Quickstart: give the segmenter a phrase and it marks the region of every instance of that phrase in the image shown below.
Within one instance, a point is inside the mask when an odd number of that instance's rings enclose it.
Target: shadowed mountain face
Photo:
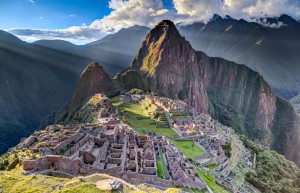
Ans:
[[[109,76],[104,70],[102,66],[98,63],[94,62],[90,64],[89,64],[82,73],[76,87],[71,100],[70,107],[73,107],[80,103],[89,97],[97,93],[108,93],[108,92],[113,90],[113,83]]]
[[[40,121],[51,112],[56,110],[66,103],[69,99],[71,95],[79,75],[84,68],[91,60],[83,57],[27,43],[20,40],[14,36],[6,32],[0,31],[0,91],[0,153],[4,153],[8,148],[18,144],[21,138],[30,134],[39,127]]]
[[[145,81],[145,86],[148,91],[155,92],[160,95],[183,100],[195,107],[198,111],[211,114],[223,124],[233,127],[238,133],[245,134],[253,139],[259,140],[285,156],[299,164],[299,129],[296,115],[291,105],[286,101],[275,96],[270,87],[258,73],[245,66],[234,63],[221,58],[208,57],[205,53],[195,51],[187,40],[180,35],[173,23],[170,21],[163,21],[150,31],[132,63],[132,68],[142,76]]]
[[[299,93],[300,89],[300,64],[299,66],[300,57],[299,53],[300,47],[300,23],[287,15],[283,15],[277,19],[271,18],[267,19],[268,23],[275,25],[281,22],[283,25],[279,28],[264,27],[256,23],[249,23],[243,20],[235,20],[228,16],[224,18],[216,15],[211,21],[206,24],[201,23],[197,23],[185,26],[178,25],[180,33],[187,38],[187,39],[196,50],[201,50],[211,56],[217,56],[243,64],[260,73],[273,89],[276,93],[285,98],[289,99]]]
[[[1,69],[0,74],[0,108],[0,129],[1,133],[0,138],[0,154],[5,152],[8,148],[13,146],[19,142],[21,138],[27,136],[39,127],[41,120],[52,112],[64,106],[70,98],[79,76],[88,63],[92,61],[100,61],[105,71],[112,75],[128,67],[139,47],[140,43],[147,34],[149,29],[145,27],[134,26],[125,30],[121,30],[116,34],[110,35],[99,41],[83,46],[78,46],[66,41],[56,40],[42,40],[32,44],[24,42],[12,35],[4,31],[0,31],[0,65]]]

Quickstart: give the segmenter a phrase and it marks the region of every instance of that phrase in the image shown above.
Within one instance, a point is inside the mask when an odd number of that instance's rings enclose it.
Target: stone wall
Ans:
[[[58,171],[67,173],[74,176],[78,175],[82,175],[90,173],[93,169],[90,165],[82,163],[80,160],[70,160],[69,158],[61,156],[48,155],[40,158],[36,160],[23,160],[19,163],[23,166],[23,169],[27,171],[34,169],[36,169],[40,171],[43,170],[53,169],[54,171]]]
[[[29,171],[37,168],[37,160],[20,160],[19,164],[22,165],[24,170]]]
[[[17,158],[15,159],[14,160],[14,161],[8,165],[7,170],[8,171],[9,171],[15,168],[18,163],[19,163],[19,159]]]
[[[82,175],[89,175],[95,173],[102,173],[110,175],[116,177],[120,178],[130,183],[134,184],[138,184],[147,183],[168,188],[174,185],[179,186],[185,186],[193,188],[203,189],[207,187],[202,183],[193,181],[187,179],[183,179],[175,181],[171,180],[165,180],[160,178],[155,175],[145,175],[133,172],[127,171],[120,171],[116,168],[108,170],[95,170],[92,166],[83,163],[79,160],[70,160],[69,158],[61,156],[56,156],[50,155],[52,156],[45,156],[40,158],[36,160],[21,160],[20,163],[23,167],[24,170],[29,171],[35,169],[39,171],[51,169],[51,173],[60,177],[66,177]]]
[[[73,154],[75,152],[82,146],[91,138],[89,137],[91,136],[87,135],[81,139],[71,148],[65,152],[64,156],[69,156]]]
[[[35,142],[36,138],[35,136],[31,135],[31,136],[24,140],[19,147],[19,149],[27,148],[33,144]]]
[[[174,181],[174,185],[177,186],[184,186],[186,187],[199,189],[201,190],[206,188],[206,185],[202,182],[197,182],[190,180],[192,179],[185,178],[181,178],[181,179]]]
[[[130,183],[138,185],[139,184],[147,183],[159,186],[169,188],[167,187],[172,187],[173,183],[173,181],[171,180],[165,180],[160,178],[156,176],[150,175],[145,175],[133,172],[128,171],[118,172],[111,170],[102,170],[97,172],[102,173],[104,173],[115,177],[120,178]]]

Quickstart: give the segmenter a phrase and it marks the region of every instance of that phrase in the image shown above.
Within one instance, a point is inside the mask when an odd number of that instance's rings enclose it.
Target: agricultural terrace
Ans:
[[[214,192],[223,193],[229,193],[231,192],[227,190],[215,183],[215,177],[211,174],[207,174],[200,169],[198,168],[196,168],[196,170],[198,173],[206,183],[209,188]]]
[[[190,140],[172,140],[172,141],[174,144],[186,157],[192,159],[193,161],[195,157],[200,156],[205,154],[205,152],[196,145],[194,141]]]
[[[141,104],[129,103],[122,103],[120,99],[120,97],[114,97],[113,99],[112,97],[112,102],[113,106],[117,109],[119,113],[119,117],[126,123],[130,125],[135,131],[142,135],[146,135],[148,130],[149,131],[163,136],[172,137],[178,137],[177,133],[170,128],[168,127],[163,127],[157,128],[154,120],[150,118],[148,113],[151,109],[147,110],[140,105]]]
[[[103,97],[102,99],[101,95],[95,95],[89,99],[82,107],[79,111],[77,111],[73,119],[74,119],[81,122],[94,123],[96,122],[96,119],[100,111],[104,109],[102,108],[97,108],[100,103],[103,102]]]

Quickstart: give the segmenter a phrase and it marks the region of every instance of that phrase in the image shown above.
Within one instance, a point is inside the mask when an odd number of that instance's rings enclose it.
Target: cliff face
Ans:
[[[233,126],[236,130],[253,138],[263,141],[269,145],[272,143],[271,130],[273,120],[276,109],[276,97],[269,86],[260,75],[243,65],[239,65],[220,58],[209,58],[204,53],[199,52],[197,53],[203,55],[203,72],[202,77],[204,77],[205,87],[209,96],[212,106],[212,114],[226,124]]]
[[[231,126],[240,133],[245,134],[254,139],[258,139],[299,164],[300,160],[295,158],[299,156],[297,150],[300,146],[292,146],[292,144],[299,144],[299,133],[296,117],[288,115],[293,112],[285,102],[282,106],[283,109],[278,109],[278,99],[273,93],[270,87],[258,73],[253,71],[246,66],[237,64],[220,58],[211,58],[202,52],[196,52],[185,38],[181,36],[174,25],[171,21],[161,21],[155,28],[150,31],[132,63],[132,68],[139,72],[144,79],[148,90],[167,97],[184,100],[201,112],[210,113],[222,123],[226,125]],[[278,146],[279,141],[284,138],[287,139],[283,144]],[[288,122],[294,124],[283,124],[288,119],[293,119]],[[285,119],[277,119],[283,115]]]
[[[156,26],[147,36],[140,49],[136,57],[132,63],[132,68],[142,73],[149,90],[153,91],[162,96],[166,96],[172,98],[179,98],[191,104],[198,110],[202,112],[208,112],[209,106],[207,94],[205,90],[201,75],[201,69],[198,62],[202,59],[198,57],[196,52],[186,40],[182,37],[180,35],[173,23],[169,21],[163,21]]]

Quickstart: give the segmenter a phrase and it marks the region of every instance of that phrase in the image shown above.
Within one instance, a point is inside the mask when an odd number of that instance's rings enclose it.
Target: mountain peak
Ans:
[[[106,93],[112,90],[113,85],[112,81],[101,65],[97,62],[92,62],[92,63],[88,65],[82,73],[75,89],[70,107],[73,108],[89,97],[97,93]]]
[[[157,24],[156,27],[163,27],[161,26],[166,27],[175,27],[175,24],[170,20],[163,20]]]
[[[288,15],[285,14],[281,15],[278,19],[278,21],[280,21],[286,24],[298,23],[295,19]]]
[[[83,77],[89,75],[91,73],[93,73],[93,71],[100,71],[104,73],[105,73],[105,72],[102,66],[97,62],[93,62],[89,64],[84,70],[81,75],[81,77]]]
[[[175,25],[172,21],[168,20],[163,20],[157,24],[154,29],[151,30],[150,34],[152,33],[156,33],[156,31],[159,31],[165,33],[163,32],[170,31],[175,32],[179,34],[179,33]]]
[[[186,41],[184,37],[181,36],[175,25],[172,21],[168,20],[163,20],[157,24],[154,29],[149,32],[138,53],[136,59],[132,63],[132,68],[139,69],[151,76],[153,75],[160,62],[161,55],[166,53],[172,50],[181,50],[183,49],[188,50],[192,49],[190,44]],[[147,60],[141,61],[138,60],[142,58],[147,58]]]

